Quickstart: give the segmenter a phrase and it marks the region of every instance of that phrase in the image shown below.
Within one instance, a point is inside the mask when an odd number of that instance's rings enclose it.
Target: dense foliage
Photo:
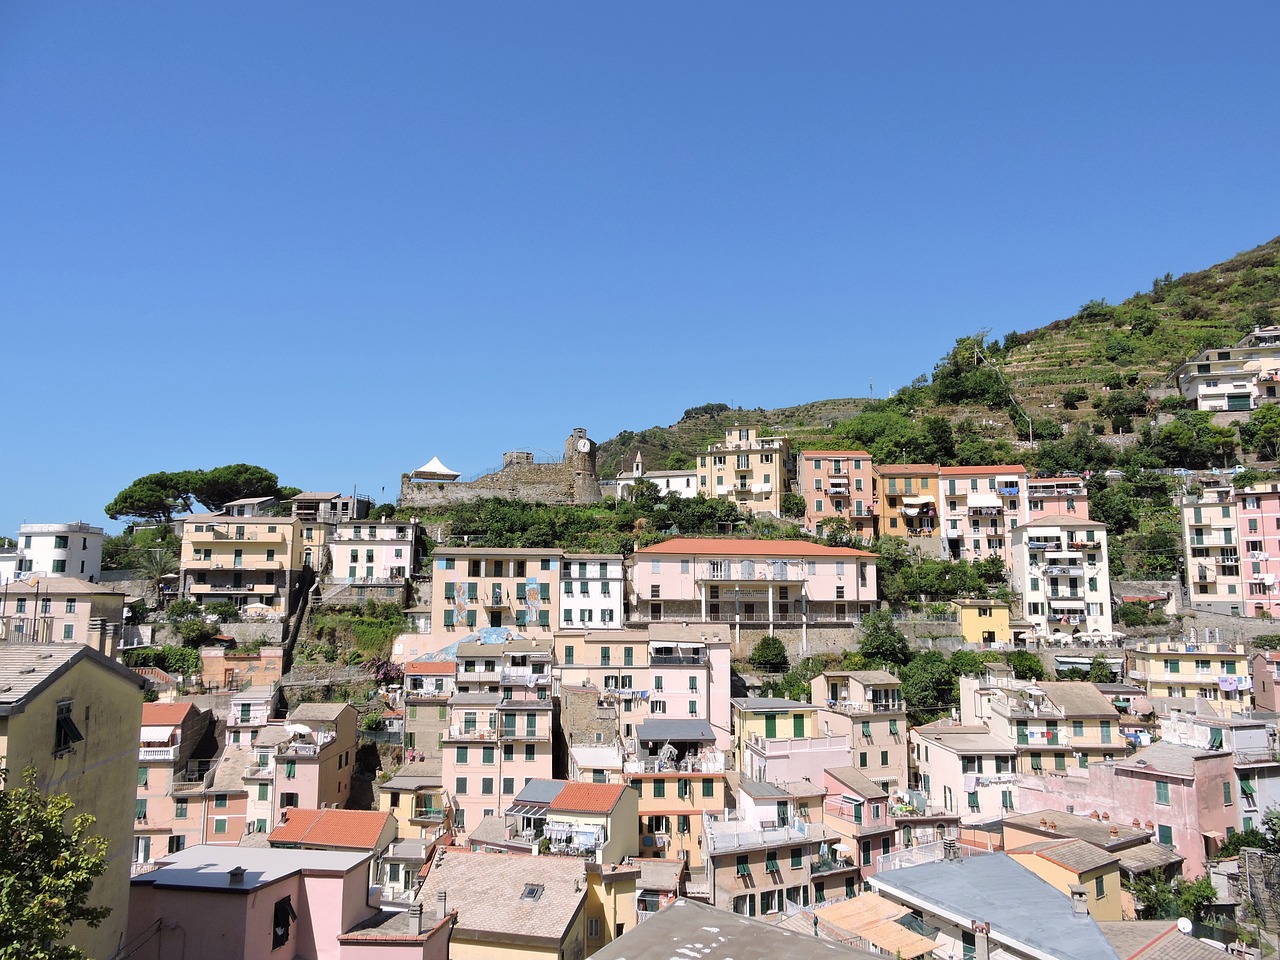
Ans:
[[[220,510],[227,502],[248,497],[282,497],[286,492],[280,487],[277,475],[259,466],[241,463],[217,467],[207,470],[189,470],[153,473],[139,478],[118,493],[103,509],[113,519],[127,517],[151,523],[169,523],[176,514],[191,512],[197,502],[212,511]]]

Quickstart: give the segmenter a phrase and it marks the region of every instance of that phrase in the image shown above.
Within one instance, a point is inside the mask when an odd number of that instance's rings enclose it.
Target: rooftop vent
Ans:
[[[233,885],[243,885],[246,871],[242,866],[235,866],[229,872],[229,883]]]

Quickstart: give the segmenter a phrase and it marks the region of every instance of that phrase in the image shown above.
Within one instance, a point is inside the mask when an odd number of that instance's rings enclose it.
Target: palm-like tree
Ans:
[[[146,580],[154,593],[156,608],[163,608],[164,597],[162,591],[163,580],[179,572],[178,559],[170,552],[162,548],[154,548],[144,551],[139,557],[137,568],[142,578]]]

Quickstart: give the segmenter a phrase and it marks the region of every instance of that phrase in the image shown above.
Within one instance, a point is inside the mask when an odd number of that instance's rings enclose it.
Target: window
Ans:
[[[455,761],[458,764],[464,764],[468,763],[469,748],[465,746],[456,746]]]
[[[715,794],[715,781],[712,779],[704,778],[702,781],[702,796],[705,798],[713,798]]]
[[[82,742],[84,738],[72,719],[72,713],[73,701],[67,700],[58,703],[56,709],[54,756],[62,756],[72,751],[75,743]]]
[[[468,785],[466,777],[457,777],[455,780],[455,793],[459,795],[466,795]]]
[[[269,801],[269,784],[261,783],[258,786],[258,792],[257,799],[260,801]]]
[[[74,640],[75,624],[67,623],[63,625],[63,640]]]
[[[174,815],[175,819],[186,819],[188,815],[188,800],[184,798],[177,798],[174,802]]]
[[[291,924],[297,921],[297,915],[291,903],[291,896],[286,895],[275,903],[274,907],[272,931],[272,950],[282,947],[289,941]]]
[[[214,800],[214,805],[215,809],[226,809],[228,805],[228,798],[226,794],[216,794]]]
[[[792,869],[801,869],[803,864],[802,861],[802,848],[791,848],[790,853],[790,865]]]
[[[144,798],[137,798],[135,806],[135,819],[139,821],[144,821],[147,817],[147,800]]]
[[[1156,802],[1160,804],[1168,805],[1170,801],[1169,783],[1165,781],[1156,781]]]
[[[593,917],[587,919],[587,938],[593,940],[598,940],[601,936],[601,919]]]
[[[524,757],[525,761],[532,761],[536,759],[536,748],[534,744],[525,744],[525,753]]]
[[[1230,781],[1223,781],[1222,785],[1223,795],[1223,802],[1224,806],[1231,806],[1233,802],[1232,785]]]
[[[1100,876],[1094,880],[1095,888],[1095,898],[1100,899],[1105,897],[1105,888],[1104,877]]]
[[[1157,842],[1166,846],[1172,846],[1173,842],[1172,835],[1172,829],[1170,825],[1159,824],[1157,831]]]
[[[665,798],[665,781],[661,779],[653,780],[653,798]]]
[[[217,817],[214,821],[214,834],[225,834],[227,831],[227,817]]]
[[[283,808],[296,808],[299,804],[299,795],[296,793],[282,793],[280,805]]]

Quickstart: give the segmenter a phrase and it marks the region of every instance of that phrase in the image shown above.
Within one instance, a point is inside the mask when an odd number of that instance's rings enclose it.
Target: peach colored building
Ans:
[[[201,660],[201,678],[206,690],[225,690],[238,691],[257,686],[271,688],[280,680],[283,673],[284,651],[283,646],[264,646],[256,650],[243,652],[233,647],[209,646],[200,648]]]
[[[1263,483],[1235,490],[1236,511],[1245,597],[1245,616],[1280,616],[1280,483]]]
[[[1010,564],[1012,531],[1027,520],[1026,505],[1027,470],[1021,465],[941,467],[939,471],[940,520],[947,558],[974,561],[994,556],[999,557],[1007,568]]]
[[[848,526],[849,533],[870,540],[874,536],[875,508],[874,474],[870,453],[859,450],[815,450],[799,453],[796,458],[797,490],[805,499],[806,510],[802,523],[806,530],[820,537],[828,530],[833,520],[843,520]]]
[[[928,555],[933,555],[940,533],[939,493],[938,486],[940,466],[936,464],[903,464],[875,463],[877,532],[878,536],[894,536],[925,540],[923,547]]]
[[[1223,480],[1205,485],[1199,496],[1183,496],[1180,508],[1186,560],[1186,573],[1192,608],[1238,616],[1246,615],[1245,580],[1242,576],[1241,541],[1237,527],[1237,502],[1230,482]]]
[[[795,541],[679,537],[637,550],[631,557],[632,622],[667,621],[733,624],[736,632],[744,625],[772,628],[782,625],[801,625],[822,622],[849,622],[874,608],[877,599],[876,556],[866,551]]]
[[[8,583],[0,594],[0,639],[16,642],[79,642],[111,657],[117,656],[123,632],[125,595],[105,585],[66,576],[39,576]]]
[[[433,559],[434,573],[431,589],[431,634],[463,636],[481,627],[507,627],[527,636],[550,638],[551,632],[560,621],[561,571],[564,555],[560,550],[508,548],[436,547]]]
[[[757,428],[726,428],[724,441],[710,445],[698,459],[698,492],[709,497],[732,500],[743,513],[761,512],[779,516],[782,493],[786,491],[790,456],[790,443],[787,437],[761,437]]]
[[[463,838],[485,817],[506,809],[525,784],[534,779],[551,779],[553,775],[552,743],[553,701],[538,698],[521,686],[510,700],[495,692],[458,693],[448,701],[450,722],[442,744],[442,781],[452,807],[453,829]]]

